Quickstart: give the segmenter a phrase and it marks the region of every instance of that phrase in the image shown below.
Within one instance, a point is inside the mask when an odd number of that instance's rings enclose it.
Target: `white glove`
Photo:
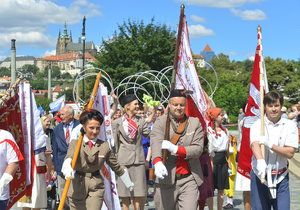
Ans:
[[[0,195],[2,195],[2,193],[5,187],[13,180],[13,176],[7,173],[4,173],[1,178],[0,181]]]
[[[75,170],[72,169],[71,164],[72,160],[71,158],[67,158],[63,163],[62,167],[61,172],[64,174],[65,178],[68,178],[73,179],[74,178]]]
[[[272,149],[273,143],[270,141],[269,140],[266,136],[260,136],[259,139],[259,144],[263,144],[270,149]]]
[[[133,191],[134,184],[133,183],[131,180],[126,167],[125,169],[124,167],[124,172],[125,170],[124,175],[123,173],[121,177],[120,175],[120,178],[125,185],[129,190],[129,191]]]
[[[168,175],[168,172],[165,166],[162,162],[163,161],[161,161],[157,162],[154,166],[156,178],[157,177],[161,179],[165,179],[163,178]]]
[[[172,153],[175,154],[177,153],[178,147],[179,146],[175,145],[169,141],[167,140],[163,140],[162,143],[162,149],[166,149]]]
[[[257,168],[259,178],[260,178],[264,177],[266,173],[266,169],[267,167],[266,163],[264,159],[258,159],[257,162],[256,170]]]

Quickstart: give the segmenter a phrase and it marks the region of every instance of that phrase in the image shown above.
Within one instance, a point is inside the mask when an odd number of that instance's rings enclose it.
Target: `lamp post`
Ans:
[[[12,39],[11,42],[11,84],[15,83],[16,79],[16,47],[15,45],[16,39]]]
[[[82,53],[82,60],[83,58],[82,65],[82,70],[81,75],[84,76],[85,64],[85,39],[86,41],[85,32],[85,24],[86,18],[84,15],[83,20],[82,35],[81,40],[82,38],[82,48],[83,46]],[[82,82],[82,95],[83,97],[81,98],[85,98],[85,82],[83,77]]]
[[[48,61],[48,99],[52,100],[51,99],[52,92],[51,87],[51,61]]]

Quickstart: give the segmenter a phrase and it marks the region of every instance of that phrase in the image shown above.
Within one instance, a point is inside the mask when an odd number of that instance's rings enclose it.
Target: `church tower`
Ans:
[[[63,34],[62,35],[59,29],[59,31],[56,47],[56,55],[63,54],[67,52],[67,45],[70,43],[72,43],[72,37],[71,32],[69,35],[67,29],[67,25],[65,21],[64,28]]]

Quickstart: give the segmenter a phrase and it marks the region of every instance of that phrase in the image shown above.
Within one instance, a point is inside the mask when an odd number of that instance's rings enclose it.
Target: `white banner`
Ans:
[[[37,155],[38,154],[44,151],[46,147],[46,137],[43,130],[42,124],[40,120],[39,111],[37,107],[35,99],[30,87],[30,83],[21,83],[19,86],[19,92],[20,104],[22,120],[22,127],[24,135],[24,154],[26,162],[27,176],[27,185],[31,184],[32,180],[30,180],[31,158],[30,158],[34,151]]]
[[[192,92],[191,96],[198,109],[202,115],[203,117],[208,107],[206,99],[205,94],[201,86],[197,73],[192,56],[192,53],[190,47],[188,31],[185,17],[184,16],[182,23],[183,21],[181,40],[179,48],[178,63],[178,67],[176,77],[176,89],[183,89],[187,90],[192,91]]]

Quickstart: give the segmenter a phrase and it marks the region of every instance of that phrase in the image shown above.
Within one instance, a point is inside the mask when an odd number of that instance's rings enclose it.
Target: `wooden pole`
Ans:
[[[181,5],[180,16],[178,30],[177,38],[176,43],[175,53],[173,67],[174,65],[174,69],[172,73],[171,90],[175,88],[175,76],[177,72],[178,64],[178,55],[181,42],[182,36],[182,27],[184,19],[184,11],[185,7],[184,4]]]
[[[261,35],[261,28],[259,25],[257,30],[258,34],[258,42],[260,46],[259,51],[259,56],[260,60],[259,60],[260,78],[260,119],[261,123],[260,132],[260,136],[264,136],[265,135],[265,131],[264,110],[263,97],[264,99],[264,69],[262,52]],[[263,159],[265,159],[265,146],[264,144],[260,144],[260,147],[262,154]],[[265,174],[266,173],[262,174],[260,178],[262,184],[263,183],[265,182]]]
[[[101,77],[101,73],[100,71],[97,75],[97,76],[90,99],[88,104],[87,109],[89,109],[93,108],[95,98],[97,94],[98,89]],[[73,169],[75,168],[77,159],[78,159],[79,154],[83,139],[83,136],[81,132],[78,138],[74,154],[71,165]],[[59,205],[58,210],[62,210],[66,199],[68,190],[71,182],[71,178],[67,178],[65,184],[61,199]]]

